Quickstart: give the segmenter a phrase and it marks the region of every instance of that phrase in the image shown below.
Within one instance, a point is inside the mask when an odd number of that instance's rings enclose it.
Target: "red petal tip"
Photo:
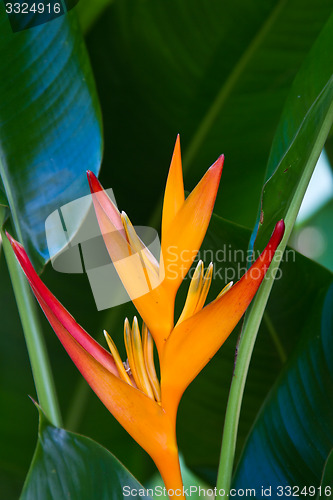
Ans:
[[[88,180],[88,181],[95,180],[96,178],[95,174],[92,171],[88,170],[86,172]]]
[[[223,154],[218,157],[218,159],[210,166],[211,167],[207,170],[215,173],[220,177],[222,172],[224,161],[224,156]]]
[[[270,240],[273,245],[277,247],[280,243],[283,237],[285,230],[285,224],[283,219],[282,219],[276,223],[275,227]]]
[[[95,174],[92,171],[88,170],[86,172],[88,181],[90,188],[91,192],[94,193],[96,192],[103,191],[103,188]]]
[[[8,239],[12,246],[13,247],[19,245],[17,246],[22,246],[7,232],[9,231],[5,230],[5,233]]]

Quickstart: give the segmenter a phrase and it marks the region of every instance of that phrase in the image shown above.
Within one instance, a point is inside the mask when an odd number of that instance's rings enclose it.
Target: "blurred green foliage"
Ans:
[[[120,0],[93,2],[81,0],[69,16],[80,15],[92,68],[87,70],[95,79],[104,122],[104,155],[100,178],[105,188],[113,188],[119,208],[126,210],[134,224],[159,224],[162,196],[176,134],[181,133],[186,189],[191,190],[207,168],[223,152],[226,158],[220,191],[214,211],[225,219],[214,216],[203,247],[215,251],[228,244],[231,250],[246,250],[256,218],[271,146],[287,94],[302,63],[332,11],[331,1],[325,0],[255,1],[155,0]],[[331,273],[297,253],[295,258],[282,264],[283,277],[274,287],[259,335],[248,380],[239,433],[238,458],[261,406],[286,365],[307,327],[307,314],[318,303],[314,317],[318,326],[322,304],[319,300],[331,281]],[[1,407],[5,409],[0,415],[0,468],[1,498],[10,500],[18,497],[32,457],[37,435],[37,413],[27,394],[36,397],[21,329],[4,259],[0,255],[0,305]],[[187,465],[213,485],[217,469],[224,413],[233,367],[237,335],[235,331],[223,348],[190,387],[181,404],[178,422],[179,443]],[[117,423],[81,379],[47,323],[41,315],[65,423],[72,430],[93,438],[114,453],[140,481],[145,481],[155,472],[152,462]],[[41,277],[82,326],[100,341],[102,329],[106,328],[118,344],[122,346],[122,323],[125,316],[134,314],[133,306],[127,304],[109,311],[97,312],[86,275],[68,275],[56,273],[49,264]],[[16,147],[18,140],[12,142],[13,160],[12,171],[24,169],[24,177],[13,177],[12,186],[31,184],[34,197],[42,192],[42,214],[72,199],[71,189],[60,199],[54,198],[47,184],[36,185],[38,170],[29,168],[29,159]],[[87,136],[81,137],[79,131],[69,138],[71,161],[59,164],[58,180],[72,167],[82,188],[85,184],[85,170],[90,167],[91,156],[86,153]],[[66,103],[66,88],[83,81],[82,73],[70,71],[70,64],[55,89],[57,111],[71,116],[73,103]],[[225,283],[225,270],[247,265],[240,256],[220,262],[221,274],[213,283],[212,295],[218,293]],[[38,100],[27,114],[35,126],[34,137],[41,151],[46,146],[43,126],[38,136]],[[0,97],[0,151],[7,146],[1,133],[6,124],[1,109],[5,109],[8,117],[16,117],[14,103],[3,103]],[[95,170],[99,168],[101,130],[98,119],[94,126]],[[10,86],[16,66],[0,66],[0,72]],[[50,139],[59,141],[59,155],[67,159],[68,149],[62,147],[64,128]],[[16,132],[28,140],[31,129],[23,119]],[[46,52],[43,68],[46,76],[53,75],[54,67],[48,60]],[[73,58],[83,49],[78,41],[73,47]],[[29,241],[31,255],[38,246],[32,236]],[[182,287],[176,300],[180,304],[186,290]],[[24,34],[26,43],[32,35],[38,40],[37,32]],[[331,220],[328,214],[321,222],[327,228]],[[29,189],[19,201],[29,202]],[[92,82],[90,90],[98,117]],[[35,67],[31,53],[31,73]],[[52,126],[55,119],[46,114]]]

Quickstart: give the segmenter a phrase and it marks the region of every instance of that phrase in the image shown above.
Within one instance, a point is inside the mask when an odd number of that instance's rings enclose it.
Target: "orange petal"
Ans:
[[[174,300],[166,290],[163,284],[144,295],[133,300],[133,303],[147,326],[152,335],[160,356],[161,355],[166,341],[173,327],[174,321]]]
[[[161,363],[161,398],[163,407],[171,413],[176,411],[180,399],[185,389],[214,355],[233,330],[244,313],[259,287],[271,262],[276,249],[284,235],[284,224],[283,220],[277,223],[268,244],[260,256],[242,278],[229,291],[175,328],[167,341]]]
[[[176,215],[182,206],[185,200],[183,179],[181,155],[180,138],[178,134],[172,158],[168,175],[164,197],[162,219],[162,240],[164,234],[169,230]]]
[[[200,247],[207,230],[210,221],[221,176],[224,158],[223,154],[209,169],[195,188],[188,197],[174,218],[167,231],[163,234],[162,243],[162,253],[164,265],[165,277],[168,286],[175,294],[189,269]]]

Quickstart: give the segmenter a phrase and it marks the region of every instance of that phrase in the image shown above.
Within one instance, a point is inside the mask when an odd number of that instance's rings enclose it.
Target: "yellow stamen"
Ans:
[[[198,263],[192,278],[188,292],[184,308],[180,317],[177,323],[177,325],[181,323],[185,320],[201,310],[203,307],[207,297],[210,288],[212,277],[213,269],[213,265],[211,262],[203,276],[204,271],[203,262],[200,260]]]
[[[222,290],[218,295],[215,300],[219,299],[220,298],[228,292],[233,285],[233,281],[232,281],[228,283]]]
[[[199,260],[193,275],[189,288],[187,296],[183,310],[181,315],[177,323],[177,325],[179,324],[194,314],[202,288],[203,276],[203,261]]]
[[[149,377],[146,370],[140,331],[136,315],[133,320],[132,329],[132,345],[134,361],[139,380],[138,387],[146,394],[151,398],[154,399],[154,395],[149,379]]]
[[[199,311],[203,308],[205,302],[211,285],[213,269],[213,264],[212,261],[209,265],[203,278],[202,286],[199,298],[198,297],[198,302],[194,312],[195,313]]]
[[[155,370],[153,352],[153,340],[148,330],[147,326],[143,323],[143,343],[142,341],[137,318],[134,316],[132,329],[127,318],[124,320],[124,337],[126,350],[128,359],[126,363],[133,379],[129,376],[128,371],[122,362],[118,351],[112,339],[104,329],[104,335],[116,365],[120,378],[131,386],[139,389],[152,399],[160,402],[160,385]]]
[[[103,332],[107,343],[111,353],[114,359],[119,375],[120,378],[124,381],[132,386],[133,386],[132,382],[125,369],[121,359],[118,351],[112,339],[105,329]]]
[[[149,377],[150,383],[153,390],[156,401],[160,402],[161,398],[161,394],[159,381],[156,374],[154,359],[153,344],[153,339],[145,323],[143,323],[142,331],[143,345],[143,350],[146,369],[147,373]]]
[[[126,234],[127,239],[131,246],[134,251],[139,254],[142,260],[145,267],[148,271],[149,278],[158,277],[159,273],[159,266],[157,261],[153,255],[140,239],[135,230],[127,214],[123,211],[121,214],[121,218]]]
[[[132,333],[128,318],[126,318],[124,324],[124,336],[125,346],[127,354],[128,362],[134,381],[138,388],[142,390],[139,377],[136,366],[135,361],[133,350],[132,337]]]

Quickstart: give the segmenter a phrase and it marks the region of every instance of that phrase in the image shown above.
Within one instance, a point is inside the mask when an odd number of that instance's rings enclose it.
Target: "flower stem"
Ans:
[[[274,270],[279,267],[280,259],[274,257],[265,279],[258,291],[250,310],[247,315],[241,337],[239,342],[238,351],[227,407],[224,426],[219,468],[217,482],[217,491],[221,490],[225,490],[225,495],[229,495],[233,468],[239,419],[243,395],[249,366],[259,327],[274,280]],[[217,496],[224,498],[222,494]]]
[[[1,232],[3,249],[7,264],[21,321],[30,360],[35,385],[39,403],[52,424],[59,427],[61,426],[61,416],[55,388],[45,343],[41,329],[35,303],[28,283],[16,259],[10,244],[6,236]]]

